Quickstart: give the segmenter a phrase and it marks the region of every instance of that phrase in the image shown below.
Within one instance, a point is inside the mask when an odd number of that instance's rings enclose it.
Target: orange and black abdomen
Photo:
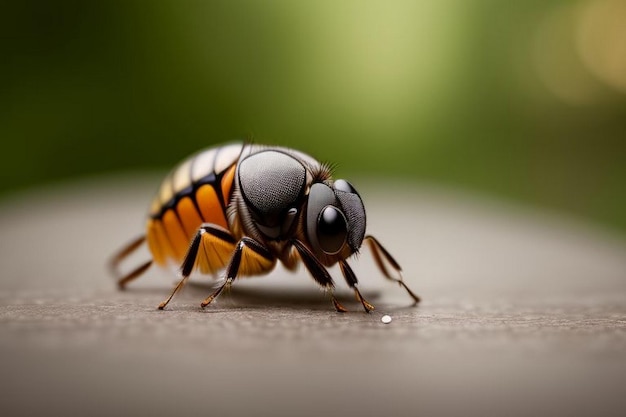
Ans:
[[[183,260],[191,240],[202,223],[213,223],[229,230],[226,211],[232,194],[234,175],[244,144],[231,144],[202,151],[190,157],[175,167],[162,183],[152,203],[146,228],[146,239],[154,261],[159,265],[165,265],[171,261],[179,265]]]

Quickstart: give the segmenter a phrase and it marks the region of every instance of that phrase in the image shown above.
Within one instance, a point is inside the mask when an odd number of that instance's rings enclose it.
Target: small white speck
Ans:
[[[388,315],[385,315],[381,317],[381,321],[382,323],[387,324],[391,322],[392,321],[392,317]]]

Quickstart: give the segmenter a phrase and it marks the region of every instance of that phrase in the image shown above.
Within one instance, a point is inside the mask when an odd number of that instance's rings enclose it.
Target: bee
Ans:
[[[359,293],[357,277],[346,260],[359,252],[364,241],[368,244],[378,267],[385,277],[397,283],[406,290],[416,304],[420,300],[403,281],[399,264],[375,237],[366,234],[366,212],[360,195],[348,181],[341,179],[332,180],[331,167],[302,152],[287,148],[244,143],[233,143],[203,150],[184,160],[172,170],[162,183],[151,204],[147,218],[145,234],[130,242],[112,257],[109,266],[121,289],[144,273],[153,264],[163,267],[172,262],[180,266],[180,280],[171,293],[157,308],[164,309],[174,296],[184,285],[194,270],[214,275],[223,270],[226,278],[200,305],[205,308],[238,278],[269,273],[279,261],[292,272],[301,261],[315,281],[327,290],[338,313],[347,311],[338,301],[333,293],[334,281],[326,268],[338,264],[343,277],[367,313],[375,308]],[[146,242],[152,258],[124,275],[120,273],[119,264]]]

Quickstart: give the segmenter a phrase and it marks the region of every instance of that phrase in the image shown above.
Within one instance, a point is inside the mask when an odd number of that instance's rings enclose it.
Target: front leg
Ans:
[[[391,255],[380,243],[377,239],[370,235],[366,235],[364,239],[369,245],[376,263],[378,267],[386,278],[397,283],[404,288],[413,299],[415,304],[420,303],[420,298],[410,290],[408,286],[404,283],[401,272],[401,267]],[[385,265],[385,261],[398,273],[399,278],[392,276]]]
[[[354,290],[356,298],[360,302],[367,313],[368,313],[375,309],[373,305],[364,299],[357,287],[358,282],[357,278],[355,274],[351,268],[345,260],[341,260],[339,263],[340,268],[345,279],[350,288]]]
[[[334,284],[332,278],[324,266],[304,244],[298,240],[294,239],[292,243],[296,249],[305,266],[315,280],[326,289],[330,291],[331,296],[334,307],[339,312],[347,312],[347,309],[340,304],[333,294]]]

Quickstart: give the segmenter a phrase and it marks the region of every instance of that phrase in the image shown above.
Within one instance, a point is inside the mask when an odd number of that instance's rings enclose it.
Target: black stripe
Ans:
[[[205,220],[202,215],[201,211],[196,198],[196,194],[199,188],[204,185],[209,185],[214,187],[215,177],[214,173],[211,173],[199,181],[184,188],[173,196],[169,201],[162,205],[158,213],[152,216],[153,219],[161,219],[162,217],[168,209],[175,209],[179,202],[186,197],[190,197],[201,219]]]
[[[185,197],[190,197],[199,216],[204,221],[206,221],[203,216],[196,197],[198,189],[206,184],[212,186],[216,194],[225,219],[228,223],[228,215],[227,211],[234,184],[234,180],[229,191],[230,195],[224,196],[222,190],[222,180],[224,176],[232,167],[238,163],[239,157],[220,174],[215,173],[215,166],[218,158],[224,147],[218,147],[212,162],[211,172],[198,180],[194,182],[192,179],[193,168],[198,158],[202,153],[193,156],[190,165],[189,178],[190,184],[177,193],[174,193],[174,186],[173,177],[178,167],[186,162],[185,160],[175,168],[166,178],[163,183],[169,181],[169,186],[173,194],[172,198],[161,206],[158,212],[150,217],[160,221],[167,210],[176,208],[181,199]],[[210,148],[207,152],[211,151]]]

